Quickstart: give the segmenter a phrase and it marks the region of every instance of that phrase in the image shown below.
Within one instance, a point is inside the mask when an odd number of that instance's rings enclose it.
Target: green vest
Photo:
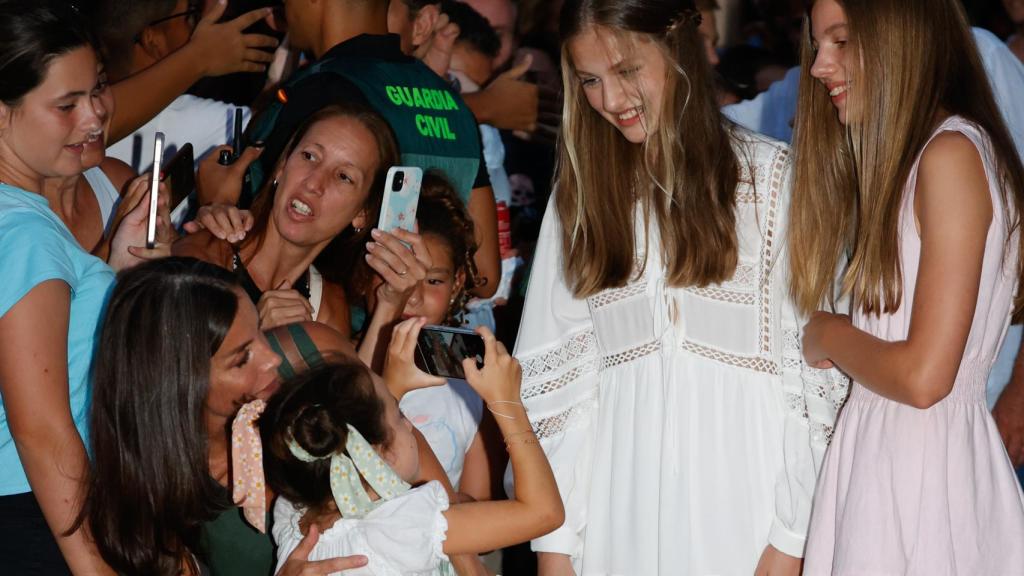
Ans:
[[[441,78],[420,62],[412,59],[394,60],[345,56],[332,57],[328,54],[292,80],[284,89],[287,104],[276,101],[254,124],[250,131],[250,141],[268,140],[284,108],[301,101],[297,106],[311,108],[301,113],[302,119],[332,101],[324,93],[324,83],[336,82],[356,88],[366,102],[389,122],[399,145],[402,164],[441,171],[452,184],[460,197],[466,202],[481,170],[482,154],[479,132],[475,119],[458,94]],[[251,190],[258,190],[263,181],[263,171],[269,168],[254,163],[255,170],[250,170]],[[326,74],[334,74],[337,78],[313,77]]]

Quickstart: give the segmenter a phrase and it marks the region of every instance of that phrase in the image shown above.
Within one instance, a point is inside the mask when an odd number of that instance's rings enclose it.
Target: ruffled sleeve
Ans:
[[[432,573],[447,557],[443,551],[448,525],[444,512],[449,508],[449,500],[446,492],[439,482],[432,481],[382,504],[363,519],[356,530],[365,539],[367,555],[371,560],[371,565],[379,561],[387,563],[389,568],[399,574]]]
[[[540,234],[515,353],[523,368],[522,397],[534,429],[551,464],[565,508],[566,519],[562,528],[532,542],[532,548],[539,552],[552,552],[578,556],[582,548],[582,536],[586,521],[590,463],[593,449],[592,424],[597,405],[599,353],[587,302],[574,297],[564,281],[561,253],[561,232],[554,203],[549,202]]]

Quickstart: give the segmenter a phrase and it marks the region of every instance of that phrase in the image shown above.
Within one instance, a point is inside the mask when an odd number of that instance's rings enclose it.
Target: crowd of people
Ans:
[[[0,572],[5,574],[248,575],[777,575],[1024,574],[1024,233],[1024,0],[965,6],[958,0],[283,0],[0,0]],[[481,341],[480,357],[433,367],[416,360],[428,329],[473,329]],[[380,225],[395,168],[422,171],[414,225],[383,230]]]

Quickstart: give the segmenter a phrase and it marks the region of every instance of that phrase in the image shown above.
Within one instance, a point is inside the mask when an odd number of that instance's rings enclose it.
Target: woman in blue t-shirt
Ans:
[[[44,180],[71,177],[84,172],[86,160],[102,149],[105,83],[100,81],[102,66],[83,18],[64,1],[7,0],[0,5],[0,157],[0,453],[0,565],[7,574],[111,573],[83,530],[72,530],[87,464],[85,427],[89,390],[88,378],[97,323],[114,276],[109,265],[84,251],[41,194]],[[127,248],[140,243],[147,218],[145,197],[121,223],[114,240],[110,264],[119,269],[137,261]],[[147,184],[141,178],[131,184],[134,190]]]

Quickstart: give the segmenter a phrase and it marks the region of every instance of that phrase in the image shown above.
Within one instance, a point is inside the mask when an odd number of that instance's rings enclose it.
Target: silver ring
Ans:
[[[408,271],[409,270],[403,270],[405,271],[396,272],[398,276],[403,277],[407,275]]]

